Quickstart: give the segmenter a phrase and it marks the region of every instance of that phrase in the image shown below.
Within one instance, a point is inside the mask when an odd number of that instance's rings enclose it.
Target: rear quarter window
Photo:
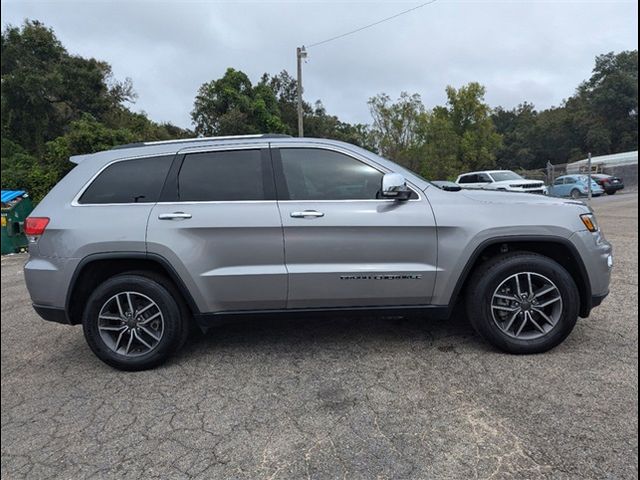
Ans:
[[[172,155],[119,161],[108,166],[98,175],[80,197],[78,203],[85,204],[153,203],[158,201],[166,177],[174,157]]]

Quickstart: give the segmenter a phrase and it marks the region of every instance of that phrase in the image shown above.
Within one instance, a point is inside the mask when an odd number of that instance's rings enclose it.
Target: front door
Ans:
[[[436,273],[437,239],[434,217],[425,195],[416,188],[412,199],[403,202],[379,198],[383,169],[353,152],[336,147],[318,146],[282,146],[272,150],[285,242],[285,261],[289,276],[287,308],[309,308],[423,305],[431,303]]]
[[[275,189],[269,149],[267,144],[209,150],[191,149],[181,152],[168,177],[161,200],[152,210],[148,223],[147,240],[148,252],[166,257],[186,284],[201,312],[274,309],[285,309],[287,285],[282,227],[275,195]]]

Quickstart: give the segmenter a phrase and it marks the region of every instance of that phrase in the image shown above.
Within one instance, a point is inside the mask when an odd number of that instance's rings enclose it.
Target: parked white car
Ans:
[[[466,173],[459,176],[456,181],[462,188],[469,189],[480,189],[528,193],[547,194],[547,188],[543,181],[533,180],[528,180],[514,172],[509,170],[491,170]]]

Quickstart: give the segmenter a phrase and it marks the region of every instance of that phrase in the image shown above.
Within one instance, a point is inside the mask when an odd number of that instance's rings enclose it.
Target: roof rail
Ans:
[[[249,135],[234,135],[226,136],[206,137],[202,137],[179,139],[158,141],[146,142],[138,142],[115,146],[111,150],[148,146],[169,144],[198,142],[243,139],[277,138],[291,138],[291,136],[286,134],[251,134]]]

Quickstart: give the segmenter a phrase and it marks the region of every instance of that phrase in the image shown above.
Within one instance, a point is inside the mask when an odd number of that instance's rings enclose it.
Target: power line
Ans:
[[[359,32],[364,30],[375,26],[398,17],[416,10],[428,5],[435,3],[438,0],[431,0],[421,4],[404,11],[398,13],[392,16],[388,17],[346,33],[332,37],[327,39],[307,46],[309,48],[321,45]]]

